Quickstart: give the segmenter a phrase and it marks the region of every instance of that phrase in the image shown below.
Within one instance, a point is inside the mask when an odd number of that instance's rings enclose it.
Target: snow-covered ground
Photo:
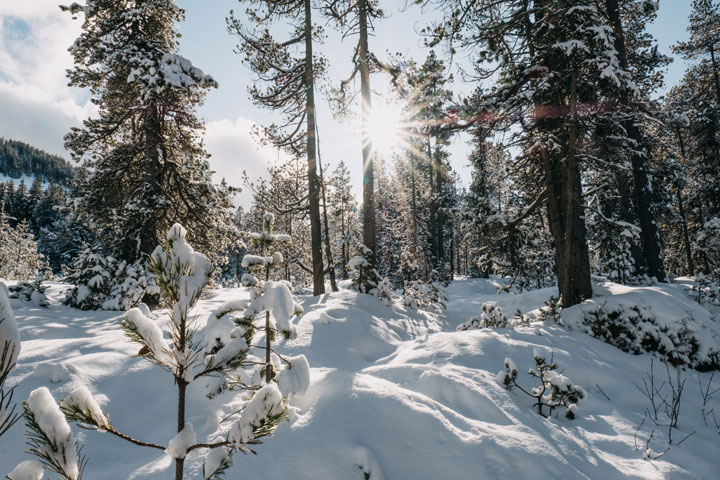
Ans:
[[[298,410],[294,418],[256,448],[257,456],[236,453],[228,478],[380,480],[512,479],[718,478],[720,470],[720,432],[711,422],[706,426],[701,414],[702,403],[699,385],[710,381],[711,374],[686,370],[682,374],[686,380],[678,426],[672,437],[676,444],[658,460],[642,459],[649,434],[654,431],[649,447],[660,453],[667,447],[667,428],[648,421],[638,430],[650,403],[632,383],[641,384],[650,367],[650,355],[632,356],[580,332],[549,324],[511,329],[455,331],[456,326],[478,313],[483,302],[494,301],[510,316],[517,310],[528,312],[542,306],[555,289],[545,289],[518,295],[496,295],[496,287],[488,280],[460,280],[449,286],[449,309],[441,314],[408,311],[397,305],[387,307],[373,297],[346,291],[315,297],[300,297],[305,313],[297,325],[298,338],[286,342],[278,349],[286,355],[305,355],[310,363],[312,385],[304,396],[290,401]],[[64,285],[50,284],[50,307],[45,309],[17,300],[12,301],[22,338],[22,354],[8,384],[17,384],[16,399],[25,399],[33,389],[46,385],[58,400],[80,385],[86,385],[102,403],[116,429],[146,441],[167,445],[175,435],[175,392],[171,376],[136,355],[138,347],[123,336],[119,312],[84,312],[59,305]],[[506,390],[494,380],[506,356],[518,364],[518,383],[529,389],[537,384],[526,372],[532,366],[535,347],[552,355],[564,373],[588,392],[588,399],[580,405],[577,419],[543,418],[531,407],[532,400],[516,390]],[[173,461],[165,454],[129,444],[108,434],[74,429],[88,458],[85,479],[171,478]],[[626,290],[606,285],[599,287],[608,298],[632,294],[634,302],[645,301],[660,311],[691,311],[706,323],[719,321],[686,297],[682,284]],[[200,441],[215,431],[233,399],[232,391],[207,401],[202,385],[190,385],[188,416]],[[26,451],[22,421],[0,439],[0,476],[10,471],[19,461],[31,458]],[[197,305],[201,322],[224,301],[248,294],[242,289],[220,289]],[[186,478],[201,478],[201,458],[190,455]],[[720,421],[720,391],[705,409],[714,409]],[[668,375],[656,360],[655,376],[661,381]],[[694,431],[681,445],[676,443]]]

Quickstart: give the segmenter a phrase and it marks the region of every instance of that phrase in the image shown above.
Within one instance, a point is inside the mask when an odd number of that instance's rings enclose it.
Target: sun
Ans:
[[[369,137],[372,144],[373,152],[385,159],[404,147],[404,115],[402,105],[381,100],[373,103],[369,120],[367,124]]]

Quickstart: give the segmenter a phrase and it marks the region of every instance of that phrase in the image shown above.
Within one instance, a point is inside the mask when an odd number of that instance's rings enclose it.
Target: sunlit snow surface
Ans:
[[[705,385],[711,376],[688,370],[676,442],[693,431],[697,432],[657,461],[642,460],[649,431],[656,430],[650,448],[659,453],[667,447],[667,429],[646,423],[637,435],[637,451],[634,437],[649,402],[635,388],[650,367],[650,355],[631,356],[579,332],[539,323],[526,328],[454,332],[457,325],[478,314],[482,302],[495,301],[508,315],[537,309],[555,290],[546,289],[519,295],[496,295],[496,286],[488,280],[461,280],[450,286],[449,310],[441,315],[405,310],[397,303],[389,308],[373,297],[347,291],[316,297],[300,297],[305,313],[297,325],[297,338],[283,343],[278,350],[286,356],[305,355],[310,365],[311,387],[302,397],[294,397],[290,403],[299,409],[293,420],[256,448],[257,456],[236,453],[228,478],[313,479],[371,480],[514,479],[716,478],[720,468],[720,436],[714,427],[706,427],[701,416],[698,375]],[[57,400],[85,385],[102,405],[118,430],[143,440],[166,445],[175,437],[175,388],[170,375],[137,356],[138,347],[123,337],[119,312],[85,312],[58,305],[65,286],[50,283],[51,307],[43,309],[18,300],[12,300],[23,344],[18,366],[8,383],[17,384],[16,399],[25,399],[34,388],[46,385]],[[563,373],[587,391],[590,397],[578,407],[578,419],[542,418],[531,408],[531,399],[516,391],[505,391],[494,379],[506,356],[517,362],[520,385],[536,386],[527,371],[532,365],[534,348],[553,354]],[[172,460],[161,452],[134,446],[110,435],[74,428],[88,458],[85,479],[172,478]],[[230,392],[207,401],[201,383],[190,386],[186,421],[191,422],[199,442],[216,432],[220,420],[241,402]],[[719,321],[686,299],[682,284],[632,289],[605,283],[596,292],[611,296],[627,294],[651,304],[659,311],[688,311],[703,315],[706,322]],[[0,439],[0,477],[26,459],[22,421]],[[219,289],[198,304],[200,323],[224,302],[249,295],[245,290]],[[202,452],[194,452],[187,458],[186,478],[201,478]],[[720,413],[720,393],[709,407]],[[666,374],[656,364],[656,375],[662,379]]]

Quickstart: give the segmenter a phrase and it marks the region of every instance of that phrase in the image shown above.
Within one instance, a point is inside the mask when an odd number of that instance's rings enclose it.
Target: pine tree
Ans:
[[[648,23],[654,19],[657,5],[644,1],[627,0],[625,5],[632,13],[623,18],[621,14],[618,0],[605,0],[605,10],[612,30],[618,65],[622,70],[631,73],[631,82],[618,89],[615,96],[623,105],[638,97],[638,86],[645,85],[645,91],[653,86],[652,78],[656,70],[668,63],[667,59],[658,55],[656,48],[648,54],[641,51],[642,40],[648,36],[642,30],[645,22],[638,21],[638,17],[644,16]],[[667,281],[655,209],[653,203],[651,181],[647,171],[648,154],[643,133],[638,126],[638,115],[629,114],[615,119],[621,121],[622,131],[627,139],[625,149],[630,159],[633,177],[634,202],[639,220],[644,257],[648,275],[662,282]],[[627,44],[625,31],[629,22],[635,43],[640,45]],[[621,169],[617,175],[624,175]],[[651,40],[644,43],[652,45]],[[628,50],[634,54],[631,58]],[[626,213],[624,220],[629,219]],[[639,100],[646,100],[640,96]],[[631,59],[635,62],[630,64]]]
[[[253,322],[256,316],[264,312],[264,326],[258,328],[265,333],[265,363],[262,372],[265,378],[266,383],[270,383],[275,377],[272,361],[272,342],[278,332],[282,333],[287,337],[294,336],[294,331],[289,322],[294,315],[302,315],[302,309],[294,300],[286,283],[270,281],[270,271],[282,265],[284,259],[280,252],[272,252],[278,245],[291,243],[290,235],[274,233],[275,220],[273,214],[267,213],[263,217],[263,231],[259,233],[249,233],[249,240],[258,250],[259,255],[246,255],[242,262],[243,267],[247,268],[253,273],[244,275],[242,280],[243,286],[252,287],[252,301],[245,312],[244,317],[247,323],[248,339],[251,339],[257,328]],[[274,328],[271,323],[271,311],[276,323]],[[265,279],[258,279],[256,275],[261,275]]]
[[[703,223],[715,216],[720,216],[720,157],[720,57],[720,32],[717,27],[720,17],[720,5],[710,0],[694,0],[689,27],[690,41],[678,43],[674,50],[693,62],[679,86],[670,93],[675,99],[675,103],[681,105],[682,110],[678,112],[686,115],[688,123],[684,133],[684,147],[687,151],[688,158],[692,158],[694,165],[692,174],[698,182],[697,198],[703,209]]]
[[[384,17],[383,10],[379,8],[379,0],[338,0],[325,3],[324,8],[325,15],[342,30],[344,36],[357,35],[358,41],[353,58],[353,69],[349,77],[341,83],[340,89],[335,93],[336,100],[339,100],[341,110],[347,107],[347,102],[353,95],[347,96],[347,86],[360,74],[361,124],[363,180],[363,203],[362,208],[363,244],[371,253],[366,253],[368,262],[376,266],[377,244],[375,201],[375,189],[374,154],[369,124],[372,120],[372,95],[370,83],[370,72],[377,70],[393,70],[378,59],[370,50],[368,41],[370,33],[373,29],[373,20]]]
[[[44,259],[38,252],[36,239],[29,230],[28,224],[23,221],[13,228],[9,223],[8,218],[0,213],[0,278],[5,278],[17,280],[33,280],[46,266]]]
[[[312,19],[312,5],[310,0],[285,1],[265,0],[257,0],[249,2],[257,6],[245,12],[255,25],[249,30],[232,12],[228,22],[230,31],[240,36],[243,42],[237,47],[245,56],[245,60],[262,84],[251,87],[250,92],[254,103],[283,112],[283,122],[265,128],[265,133],[273,144],[288,151],[292,156],[307,156],[308,210],[310,215],[312,244],[313,295],[325,293],[322,252],[322,237],[320,217],[320,182],[317,171],[317,133],[315,101],[315,80],[324,74],[326,66],[324,58],[313,56],[313,45],[322,38],[322,30],[314,25]],[[269,26],[280,19],[287,21],[291,29],[291,38],[286,41],[277,41],[270,33]]]
[[[239,306],[237,301],[222,305],[208,320],[207,326],[201,331],[192,310],[208,283],[212,269],[209,258],[193,249],[187,242],[187,233],[181,225],[175,223],[167,233],[166,242],[154,250],[151,256],[151,265],[162,291],[163,303],[170,317],[167,329],[168,341],[162,329],[145,305],[130,310],[124,315],[122,325],[128,337],[141,346],[140,355],[173,376],[177,390],[177,433],[166,446],[142,441],[120,432],[85,387],[77,388],[57,404],[45,387],[32,392],[25,405],[30,451],[47,467],[67,479],[81,479],[83,466],[87,460],[80,456],[78,446],[66,421],[78,423],[81,427],[106,432],[136,445],[168,452],[175,460],[175,480],[183,480],[185,458],[187,454],[199,449],[209,450],[203,470],[204,479],[217,479],[229,468],[232,451],[252,452],[252,446],[262,443],[261,439],[274,433],[277,427],[287,416],[286,395],[307,387],[309,383],[309,368],[304,356],[285,359],[288,366],[277,375],[277,383],[269,382],[264,385],[248,385],[242,381],[247,375],[238,375],[238,369],[253,368],[258,362],[250,356],[252,343],[246,340],[252,328],[244,321],[228,322],[227,315]],[[201,379],[217,379],[216,386],[254,392],[243,408],[229,416],[230,426],[214,434],[210,441],[198,442],[193,425],[186,421],[187,390]],[[265,295],[243,303],[242,309],[257,309],[260,301],[273,311],[277,321],[284,320],[283,327],[290,330],[293,311],[286,317],[279,315],[286,305],[277,299],[269,299],[267,292],[272,289],[267,286]],[[208,393],[211,397],[218,393],[217,389]],[[245,318],[251,315],[246,311]]]
[[[448,40],[450,50],[459,46],[477,49],[477,78],[497,78],[497,85],[487,90],[479,89],[460,114],[468,127],[479,127],[487,131],[509,131],[516,126],[522,130],[513,136],[513,142],[521,146],[525,157],[543,177],[543,189],[528,204],[536,208],[545,202],[555,250],[555,269],[564,306],[571,306],[592,296],[583,199],[582,173],[594,142],[587,135],[607,111],[599,107],[606,98],[617,98],[620,93],[633,88],[631,75],[620,67],[611,28],[593,1],[545,0],[533,2],[510,0],[505,2],[454,0],[437,0],[446,10],[445,20],[428,31],[430,44]],[[466,12],[462,15],[452,15],[456,11]]]
[[[73,128],[66,138],[66,147],[88,172],[77,179],[82,207],[102,231],[107,248],[130,263],[150,254],[172,224],[179,221],[191,228],[193,242],[203,251],[211,255],[223,254],[226,242],[230,202],[227,189],[213,185],[206,154],[199,141],[203,125],[194,111],[202,102],[208,89],[217,87],[216,81],[177,53],[179,36],[176,25],[186,13],[171,0],[135,0],[128,2],[105,0],[90,0],[83,6],[76,3],[61,8],[74,16],[83,15],[82,33],[70,49],[76,65],[68,74],[70,85],[89,89],[99,110],[99,117],[86,120],[81,128]]]
[[[360,228],[358,224],[358,214],[357,202],[351,191],[350,173],[342,159],[329,179],[330,192],[328,196],[328,202],[332,207],[331,212],[331,228],[332,242],[340,254],[337,262],[338,270],[342,279],[349,279],[347,266],[351,253],[351,246],[359,241],[360,233]]]

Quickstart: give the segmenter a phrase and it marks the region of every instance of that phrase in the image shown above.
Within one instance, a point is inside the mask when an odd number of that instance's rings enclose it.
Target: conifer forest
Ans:
[[[9,480],[236,479],[307,480],[594,479],[720,479],[720,0],[211,0],[3,0],[0,6],[0,476]]]

